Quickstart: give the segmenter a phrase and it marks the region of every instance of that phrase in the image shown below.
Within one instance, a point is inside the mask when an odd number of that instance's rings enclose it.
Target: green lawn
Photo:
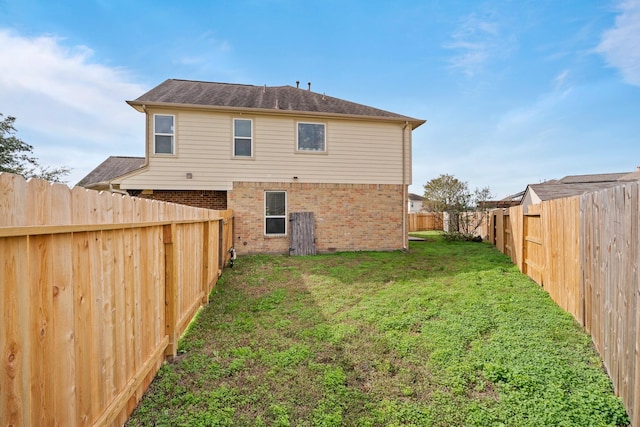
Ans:
[[[589,338],[568,314],[559,309],[539,286],[520,273],[510,260],[486,243],[446,242],[431,232],[425,242],[411,242],[410,252],[359,252],[304,257],[270,256],[239,257],[233,269],[226,269],[212,296],[210,305],[203,309],[181,342],[177,360],[164,365],[130,421],[128,425],[219,426],[607,426],[626,425],[629,419],[616,395]]]

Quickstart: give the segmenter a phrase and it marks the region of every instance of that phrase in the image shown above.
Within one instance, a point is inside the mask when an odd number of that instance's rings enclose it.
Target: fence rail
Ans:
[[[123,425],[167,356],[175,355],[178,340],[199,307],[205,303],[224,266],[232,239],[232,212],[214,211],[108,193],[101,193],[38,180],[25,180],[19,176],[2,173],[0,177],[0,313],[4,322],[0,326],[0,345],[4,356],[0,371],[0,425]]]
[[[490,216],[490,239],[502,253],[508,254],[520,270],[546,289],[557,304],[572,315],[589,332],[611,378],[617,394],[622,398],[633,425],[640,426],[640,283],[639,273],[640,259],[640,183],[634,182],[580,196],[547,201],[529,207],[527,212],[520,206],[502,210],[494,210]]]

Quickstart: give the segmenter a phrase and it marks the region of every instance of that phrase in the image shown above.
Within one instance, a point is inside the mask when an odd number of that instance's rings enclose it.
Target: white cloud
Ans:
[[[555,77],[553,83],[555,90],[560,90],[566,87],[566,85],[568,78],[569,74],[569,70],[564,69],[560,74],[559,74]]]
[[[235,72],[230,62],[229,58],[233,51],[231,43],[229,41],[217,37],[215,32],[211,31],[206,31],[199,36],[193,39],[189,38],[178,39],[169,51],[172,64],[179,68],[184,66],[192,74],[199,76],[208,76],[212,75],[225,74],[233,76]]]
[[[600,43],[595,50],[603,55],[608,65],[615,68],[619,69],[625,81],[632,85],[640,86],[640,49],[637,48],[640,46],[640,0],[624,0],[619,5],[620,13],[616,18],[614,27],[604,32]]]
[[[453,50],[459,53],[450,58],[450,64],[452,68],[460,70],[469,77],[472,77],[479,72],[488,61],[494,58],[501,58],[507,56],[513,49],[511,40],[503,35],[499,24],[490,19],[481,19],[475,14],[471,14],[465,18],[461,24],[451,36],[452,41],[443,45],[444,48]]]
[[[74,169],[68,179],[72,185],[110,155],[141,155],[144,150],[144,117],[126,104],[124,100],[135,99],[146,91],[140,84],[134,83],[123,69],[110,67],[92,62],[93,51],[85,46],[66,46],[63,39],[53,36],[25,37],[5,29],[0,29],[0,94],[0,114],[16,116],[17,137],[34,146],[35,154],[42,164],[56,167],[64,165]]]

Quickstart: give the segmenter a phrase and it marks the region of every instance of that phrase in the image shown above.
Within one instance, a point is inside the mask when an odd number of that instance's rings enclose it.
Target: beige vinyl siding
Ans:
[[[322,183],[371,184],[402,184],[402,144],[403,124],[396,122],[389,123],[348,120],[324,120],[267,115],[214,113],[202,111],[148,111],[149,116],[155,113],[176,114],[175,155],[158,155],[150,154],[148,168],[120,179],[122,189],[195,189],[232,190],[232,181],[261,182],[292,182],[294,177],[298,177],[297,182]],[[298,121],[317,123],[324,123],[326,127],[326,152],[296,152],[296,128]],[[234,118],[253,119],[253,158],[233,158],[232,153],[232,127]],[[409,183],[411,175],[411,132],[409,127],[405,133],[406,155],[405,184]],[[191,173],[193,178],[187,179],[187,173]]]
[[[405,180],[404,184],[408,186],[412,184],[412,128],[409,124],[405,127],[403,127],[404,135],[404,143],[405,175]]]

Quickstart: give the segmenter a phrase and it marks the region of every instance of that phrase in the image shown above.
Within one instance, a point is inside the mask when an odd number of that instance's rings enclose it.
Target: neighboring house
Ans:
[[[146,158],[141,157],[115,156],[111,156],[102,163],[75,185],[95,190],[105,190],[114,191],[113,179],[138,169],[144,166]]]
[[[413,213],[420,212],[423,210],[423,197],[413,193],[409,193],[408,196],[408,202],[409,204],[408,209],[409,213]]]
[[[525,208],[526,213],[528,205],[537,204],[543,201],[579,195],[585,193],[613,187],[617,186],[626,181],[634,181],[640,179],[640,166],[637,171],[631,172],[579,175],[567,176],[559,180],[553,180],[537,184],[531,184],[527,186],[521,203]]]
[[[509,195],[502,199],[498,200],[492,200],[483,202],[482,207],[489,209],[504,208],[508,208],[514,206],[520,205],[522,201],[525,191],[520,192],[515,194]]]
[[[292,86],[269,87],[169,79],[128,104],[145,115],[147,134],[144,167],[109,180],[111,186],[134,195],[216,209],[233,209],[235,217],[235,247],[238,253],[289,253],[292,246],[290,239],[298,213],[312,213],[311,230],[304,231],[315,243],[318,252],[350,250],[389,250],[406,248],[408,236],[406,227],[407,191],[411,181],[411,151],[412,131],[425,121],[346,101]]]

